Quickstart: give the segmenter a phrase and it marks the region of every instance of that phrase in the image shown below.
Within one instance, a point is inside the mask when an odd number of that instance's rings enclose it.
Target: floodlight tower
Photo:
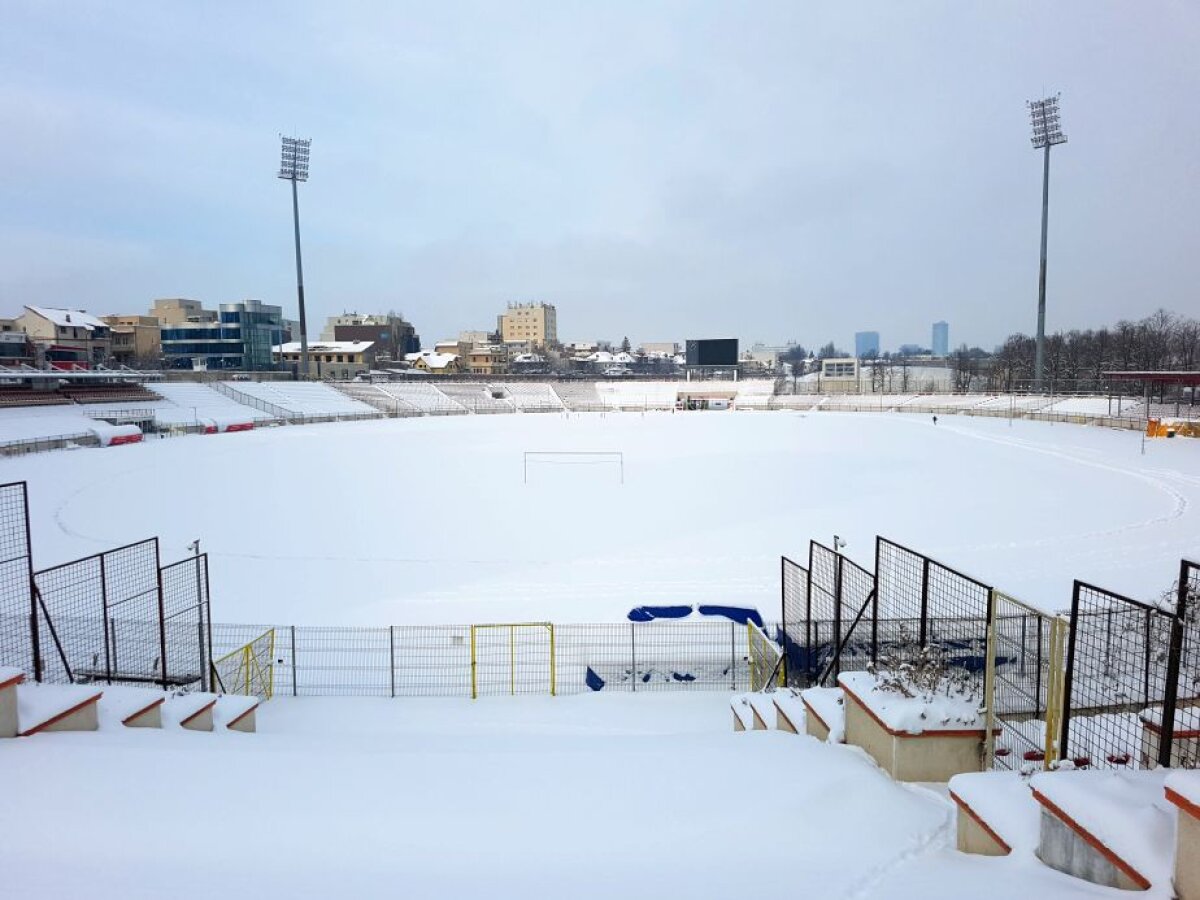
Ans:
[[[1068,142],[1066,136],[1062,133],[1059,118],[1059,93],[1051,97],[1027,102],[1031,118],[1033,148],[1044,150],[1044,164],[1042,206],[1038,311],[1034,374],[1034,386],[1037,391],[1042,390],[1044,377],[1045,302],[1047,260],[1048,200],[1048,187],[1051,146]]]
[[[301,378],[309,377],[309,361],[300,240],[297,182],[307,182],[309,170],[309,157],[311,140],[281,136],[282,143],[280,168],[278,174],[278,178],[291,181],[294,219],[294,233],[301,349]]]

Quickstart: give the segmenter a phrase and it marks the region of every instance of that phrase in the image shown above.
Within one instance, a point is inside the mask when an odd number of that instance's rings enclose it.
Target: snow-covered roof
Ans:
[[[310,353],[360,353],[366,351],[374,345],[374,341],[322,341],[314,343],[310,343],[308,349]],[[298,353],[301,349],[301,342],[293,341],[273,348],[275,352],[292,353]]]
[[[51,308],[26,305],[26,309],[47,320],[59,327],[80,327],[90,330],[97,328],[107,329],[110,325],[100,319],[82,310]]]
[[[415,353],[410,353],[405,355],[405,360],[411,363],[414,363],[419,360],[423,361],[426,366],[433,369],[445,368],[458,359],[457,354],[448,354],[429,351],[422,351]]]

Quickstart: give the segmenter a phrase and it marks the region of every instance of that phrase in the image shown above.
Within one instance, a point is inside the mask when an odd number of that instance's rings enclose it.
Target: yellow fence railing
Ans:
[[[782,662],[782,649],[768,637],[762,629],[752,622],[747,622],[748,658],[751,691],[763,691],[771,684],[782,687],[785,683],[785,674]]]
[[[268,701],[273,694],[275,631],[273,627],[245,645],[212,662],[212,681],[215,689],[220,693],[254,695]]]

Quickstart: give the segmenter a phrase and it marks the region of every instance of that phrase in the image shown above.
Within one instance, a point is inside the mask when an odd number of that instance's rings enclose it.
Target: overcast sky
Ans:
[[[289,186],[276,178],[279,132],[312,137],[312,180],[299,189],[310,333],[342,310],[402,310],[428,344],[466,328],[489,328],[507,301],[544,300],[558,305],[560,339],[676,340],[700,335],[852,346],[855,330],[880,330],[884,347],[929,342],[931,322],[948,319],[952,341],[991,346],[1013,331],[1035,328],[1042,159],[1030,146],[1026,100],[1061,90],[1066,145],[1052,151],[1048,329],[1088,327],[1165,308],[1200,315],[1200,5],[1194,2],[860,3],[400,3],[4,2],[0,20],[0,315],[16,315],[25,303],[79,307],[100,314],[145,312],[154,297],[184,296],[212,305],[252,297],[296,311]]]

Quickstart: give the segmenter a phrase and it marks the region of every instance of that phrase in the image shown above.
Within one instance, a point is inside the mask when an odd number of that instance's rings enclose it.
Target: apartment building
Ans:
[[[524,343],[535,349],[558,345],[558,340],[556,307],[552,304],[540,303],[510,303],[506,312],[498,316],[498,330],[502,343]]]

